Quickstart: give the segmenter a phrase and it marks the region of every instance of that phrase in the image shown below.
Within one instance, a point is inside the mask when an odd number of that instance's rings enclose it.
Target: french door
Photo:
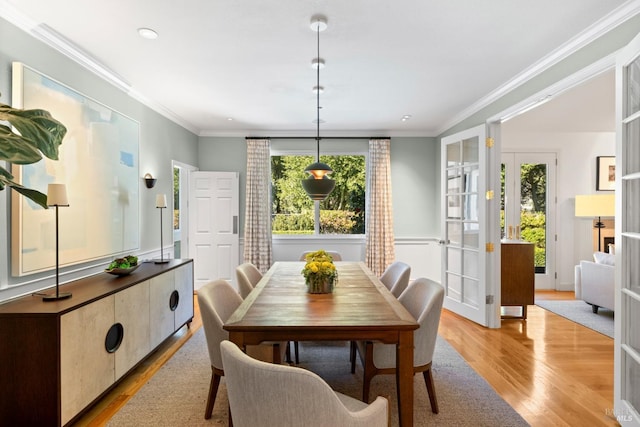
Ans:
[[[615,193],[616,197],[616,281],[614,361],[614,417],[623,425],[640,425],[640,261],[640,183],[640,33],[621,53],[617,59],[616,72],[617,107],[616,112],[617,128]]]
[[[535,289],[556,289],[555,245],[556,185],[556,153],[508,153],[502,152],[501,224],[501,239],[516,239],[532,242],[535,246]]]
[[[488,258],[497,255],[493,252],[495,245],[487,241],[487,225],[493,218],[488,218],[487,211],[491,198],[488,191],[489,160],[494,155],[486,142],[486,133],[485,124],[444,138],[441,146],[442,194],[441,204],[442,208],[442,257],[441,282],[445,289],[444,307],[484,326],[496,326],[490,308],[494,306],[487,300],[488,290],[493,293],[493,289],[487,285],[487,272]]]

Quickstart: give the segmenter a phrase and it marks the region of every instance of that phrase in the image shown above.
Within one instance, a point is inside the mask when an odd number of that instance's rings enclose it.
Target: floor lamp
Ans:
[[[603,217],[615,217],[615,194],[593,194],[589,195],[576,195],[575,208],[575,217],[581,217],[598,218],[594,226],[598,231],[598,252],[602,251],[602,242],[601,231],[605,226],[601,219]]]
[[[47,205],[51,207],[55,207],[55,222],[56,240],[55,244],[56,258],[56,293],[43,296],[43,301],[54,301],[69,298],[73,295],[68,292],[59,292],[59,223],[58,207],[68,207],[69,205],[66,190],[66,186],[63,184],[49,184],[47,194]]]
[[[167,200],[165,194],[158,194],[156,198],[156,208],[160,210],[160,234],[161,252],[161,256],[160,260],[153,261],[157,264],[162,264],[170,262],[164,259],[163,255],[163,251],[164,247],[163,246],[162,213],[163,209],[167,208]]]

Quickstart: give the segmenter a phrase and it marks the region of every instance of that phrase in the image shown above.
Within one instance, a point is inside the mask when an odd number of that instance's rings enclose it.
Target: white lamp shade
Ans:
[[[166,195],[164,194],[158,194],[156,197],[156,208],[166,208],[167,206],[167,202]]]
[[[47,195],[47,206],[69,206],[65,184],[48,184]]]
[[[575,216],[580,217],[615,217],[615,194],[592,194],[590,195],[576,195],[575,204]]]

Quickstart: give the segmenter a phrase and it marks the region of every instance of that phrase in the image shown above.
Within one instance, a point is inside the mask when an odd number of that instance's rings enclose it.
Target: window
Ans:
[[[333,191],[324,201],[316,204],[308,197],[301,185],[301,180],[306,178],[305,168],[316,160],[313,155],[273,155],[272,160],[272,233],[283,235],[316,235],[316,219],[319,218],[318,234],[365,234],[365,172],[366,160],[365,155],[326,155],[320,157],[320,161],[330,165],[334,171],[330,177],[337,182]]]

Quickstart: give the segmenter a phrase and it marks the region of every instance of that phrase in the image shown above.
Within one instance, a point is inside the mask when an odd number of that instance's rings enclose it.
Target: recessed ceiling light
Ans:
[[[227,120],[228,121],[232,121],[235,120],[231,117],[227,117],[226,121]]]
[[[410,120],[412,116],[410,115],[404,115],[401,120],[401,121],[405,122],[409,120],[409,118]]]
[[[315,94],[317,94],[319,90],[319,92],[321,95],[324,91],[324,87],[322,86],[315,86],[312,88],[312,92]]]
[[[139,35],[144,38],[152,40],[157,38],[158,37],[158,33],[152,29],[148,28],[139,28],[138,31]]]

